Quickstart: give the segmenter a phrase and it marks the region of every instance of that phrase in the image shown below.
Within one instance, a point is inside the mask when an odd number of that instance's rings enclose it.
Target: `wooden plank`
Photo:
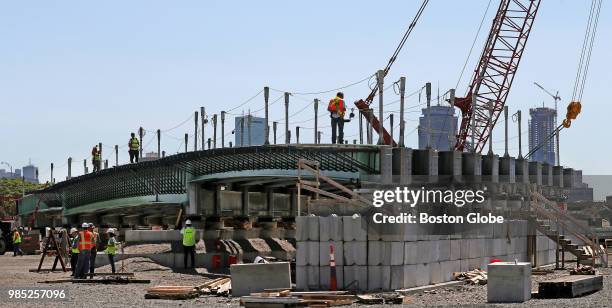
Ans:
[[[570,275],[546,281],[540,282],[539,287],[538,296],[541,298],[570,298],[577,297],[599,291],[603,288],[603,276],[599,275]]]
[[[85,275],[88,276],[127,276],[132,277],[136,275],[133,273],[89,273]]]

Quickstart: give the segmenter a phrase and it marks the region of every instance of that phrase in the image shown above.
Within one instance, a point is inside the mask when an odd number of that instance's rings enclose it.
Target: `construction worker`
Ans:
[[[23,252],[20,248],[20,245],[22,241],[22,235],[20,231],[16,226],[13,231],[13,236],[12,241],[13,239],[14,256],[13,254],[14,258],[15,256],[19,255],[23,256]]]
[[[131,137],[128,143],[130,160],[130,163],[134,163],[134,162],[138,163],[139,157],[140,142],[139,141],[137,137],[136,139],[135,133],[131,133]]]
[[[184,252],[184,268],[189,268],[187,267],[188,255],[189,255],[191,259],[191,268],[195,268],[195,254],[196,234],[195,230],[192,226],[192,223],[189,219],[185,221],[185,227],[180,231],[183,236],[183,241],[182,241]]]
[[[97,145],[93,147],[91,155],[92,155],[92,158],[93,172],[100,171],[101,167],[101,159],[102,161],[101,153]]]
[[[72,272],[71,276],[75,276],[75,270],[77,266],[77,262],[79,253],[78,244],[78,231],[77,229],[73,227],[70,231],[70,248],[71,246],[70,258],[71,270]]]
[[[93,223],[89,223],[89,230],[92,234],[92,245],[90,257],[89,268],[89,272],[90,274],[94,274],[95,268],[95,262],[97,255],[97,250],[98,246],[99,236],[98,232],[97,232]]]
[[[344,116],[346,111],[346,107],[344,101],[344,95],[342,92],[338,92],[335,97],[331,99],[328,106],[328,110],[330,113],[332,133],[332,144],[343,144],[344,130]]]
[[[91,256],[91,250],[94,244],[93,241],[93,234],[88,229],[90,224],[86,223],[82,223],[82,229],[77,236],[76,247],[79,251],[79,256],[77,261],[77,265],[74,277],[78,279],[85,279],[87,273],[89,269],[89,264]]]
[[[104,252],[108,255],[109,262],[111,266],[112,273],[115,273],[115,264],[114,257],[117,252],[117,242],[115,238],[115,231],[112,227],[107,230],[108,238],[109,236],[107,243],[106,248]]]

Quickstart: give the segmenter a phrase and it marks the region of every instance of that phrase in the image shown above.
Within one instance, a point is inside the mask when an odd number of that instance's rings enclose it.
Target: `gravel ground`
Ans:
[[[163,243],[161,244],[144,244],[124,246],[124,251],[122,251],[126,254],[149,254],[162,253],[171,252],[171,245]]]
[[[136,273],[136,278],[152,280],[150,284],[104,285],[100,284],[41,284],[37,281],[69,278],[68,273],[30,273],[27,269],[36,268],[41,256],[12,257],[8,254],[0,257],[0,287],[3,293],[0,297],[0,307],[132,307],[136,306],[147,307],[190,307],[194,306],[207,307],[240,307],[238,298],[210,297],[202,297],[195,299],[179,301],[163,300],[145,300],[144,296],[148,287],[159,285],[194,285],[201,284],[211,279],[197,272],[181,273],[159,265],[146,258],[134,258],[126,261],[127,269]],[[410,307],[439,306],[486,306],[486,286],[461,285],[454,287],[443,288],[410,296],[414,301]],[[507,305],[490,305],[504,307],[547,307],[551,308],[572,307],[612,307],[612,268],[600,269],[604,277],[604,289],[591,295],[573,299],[533,299],[526,303]],[[66,289],[69,295],[69,301],[43,301],[39,300],[17,301],[7,301],[6,289],[19,287],[49,287]],[[552,274],[532,276],[532,289],[537,291],[537,282],[565,275],[567,273],[558,271]],[[97,268],[97,272],[109,271],[108,267]],[[51,266],[49,259],[43,267],[47,268]],[[381,306],[362,306],[366,307],[383,307]]]

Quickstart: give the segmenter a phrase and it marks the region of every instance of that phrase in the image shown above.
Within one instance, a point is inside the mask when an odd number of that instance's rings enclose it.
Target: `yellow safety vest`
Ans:
[[[109,238],[105,251],[105,253],[114,255],[117,253],[117,249],[116,242],[115,240],[111,241],[112,238]]]
[[[78,243],[77,239],[78,239],[76,236],[71,239],[71,247],[72,245],[71,252],[74,254],[78,254],[80,252],[78,248]]]
[[[93,160],[96,161],[101,161],[101,156],[100,152],[95,152],[97,153],[93,155]]]
[[[22,240],[21,236],[19,232],[14,232],[13,237],[13,243],[15,244],[19,244],[23,241]]]
[[[139,150],[139,140],[135,137],[133,138],[131,138],[129,142],[129,149],[133,151],[138,150]]]
[[[186,246],[194,246],[195,244],[195,229],[194,229],[190,227],[189,228],[185,228],[183,231],[183,245]]]

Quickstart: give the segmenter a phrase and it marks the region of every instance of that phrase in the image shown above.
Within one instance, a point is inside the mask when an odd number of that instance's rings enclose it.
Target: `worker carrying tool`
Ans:
[[[79,255],[78,242],[78,231],[77,229],[73,227],[70,231],[70,248],[71,246],[70,256],[71,272],[72,270],[71,276],[74,276],[77,265],[78,255]]]
[[[101,167],[101,162],[102,156],[101,158],[101,153],[97,145],[95,146],[94,146],[91,153],[92,157],[93,172],[95,172],[100,171]]]
[[[75,274],[75,279],[85,279],[87,273],[89,269],[89,264],[91,256],[91,250],[94,245],[93,238],[93,234],[89,229],[89,224],[84,222],[81,227],[82,228],[77,235],[76,246],[77,247],[73,246],[73,248],[78,248],[79,252]]]
[[[13,249],[14,255],[12,256],[16,257],[15,256],[19,255],[23,256],[23,252],[20,247],[20,245],[22,241],[22,233],[20,232],[21,230],[16,227],[15,227],[13,231],[13,239],[12,237],[13,242],[13,246],[14,250]]]
[[[88,230],[92,233],[92,244],[90,257],[89,268],[89,272],[90,274],[94,274],[95,268],[95,262],[97,255],[97,250],[98,246],[99,236],[98,232],[97,232],[94,224],[90,222]]]
[[[185,227],[180,231],[183,236],[183,241],[182,241],[184,252],[184,268],[189,268],[187,267],[188,259],[188,254],[191,259],[191,268],[195,268],[195,254],[196,234],[195,230],[192,226],[191,220],[187,219],[185,222]]]
[[[116,236],[116,232],[113,228],[109,228],[107,231],[108,237],[106,248],[104,252],[108,255],[109,262],[111,266],[112,273],[116,273],[114,256],[116,255],[117,251],[117,242],[115,238]]]
[[[139,141],[137,137],[136,139],[135,133],[131,133],[131,137],[128,143],[129,151],[130,163],[134,163],[134,162],[138,163],[139,157],[140,142]]]
[[[346,112],[346,106],[344,100],[344,95],[342,92],[338,92],[335,97],[331,99],[328,106],[328,110],[330,113],[332,133],[332,144],[344,144],[344,122],[350,122],[350,118],[354,117],[353,113],[350,114],[350,117],[347,121],[344,117]]]

